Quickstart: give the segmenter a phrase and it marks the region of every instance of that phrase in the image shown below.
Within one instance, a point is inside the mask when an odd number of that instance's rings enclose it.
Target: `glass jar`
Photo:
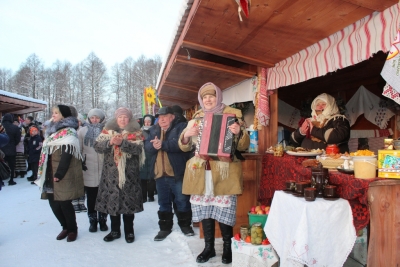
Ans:
[[[251,243],[254,245],[260,245],[262,244],[263,234],[263,230],[261,224],[262,223],[254,223],[251,228]]]
[[[240,230],[240,234],[241,240],[245,241],[245,240],[249,233],[249,225],[241,225]]]
[[[326,147],[325,152],[326,150],[326,154],[337,154],[339,153],[339,149],[337,145],[335,144],[328,144]]]

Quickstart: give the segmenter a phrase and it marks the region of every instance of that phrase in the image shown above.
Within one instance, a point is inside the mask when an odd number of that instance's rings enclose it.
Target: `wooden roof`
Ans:
[[[2,114],[9,113],[21,115],[45,110],[47,106],[44,101],[37,100],[12,93],[7,92],[3,91],[0,94],[0,115]]]
[[[372,13],[376,11],[382,11],[398,2],[398,0],[260,0],[251,0],[250,13],[248,19],[241,13],[243,21],[241,22],[238,15],[238,6],[235,0],[188,0],[188,8],[182,18],[181,24],[174,41],[158,86],[158,93],[163,105],[172,105],[177,104],[186,110],[197,103],[197,92],[201,85],[210,81],[218,85],[221,89],[225,89],[257,74],[257,67],[272,67],[282,60],[321,40]]]

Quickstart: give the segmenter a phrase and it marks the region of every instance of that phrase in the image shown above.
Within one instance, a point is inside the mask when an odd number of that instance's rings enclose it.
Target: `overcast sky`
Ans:
[[[175,34],[183,5],[188,0],[49,0],[0,0],[0,68],[10,69],[17,71],[30,55],[34,53],[44,62],[45,67],[50,67],[56,60],[67,61],[76,64],[82,61],[93,51],[109,68],[116,63],[120,63],[130,56],[135,60],[142,54],[149,58],[159,55],[164,60],[172,38]]]

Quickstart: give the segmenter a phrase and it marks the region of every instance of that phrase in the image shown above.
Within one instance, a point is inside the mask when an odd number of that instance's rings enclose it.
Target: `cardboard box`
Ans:
[[[391,178],[400,179],[400,150],[378,150],[378,177],[385,178]]]

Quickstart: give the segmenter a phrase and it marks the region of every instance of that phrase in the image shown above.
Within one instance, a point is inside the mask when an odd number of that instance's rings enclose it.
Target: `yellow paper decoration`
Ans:
[[[151,86],[146,88],[145,89],[145,101],[150,105],[156,104],[155,103],[155,91]]]

